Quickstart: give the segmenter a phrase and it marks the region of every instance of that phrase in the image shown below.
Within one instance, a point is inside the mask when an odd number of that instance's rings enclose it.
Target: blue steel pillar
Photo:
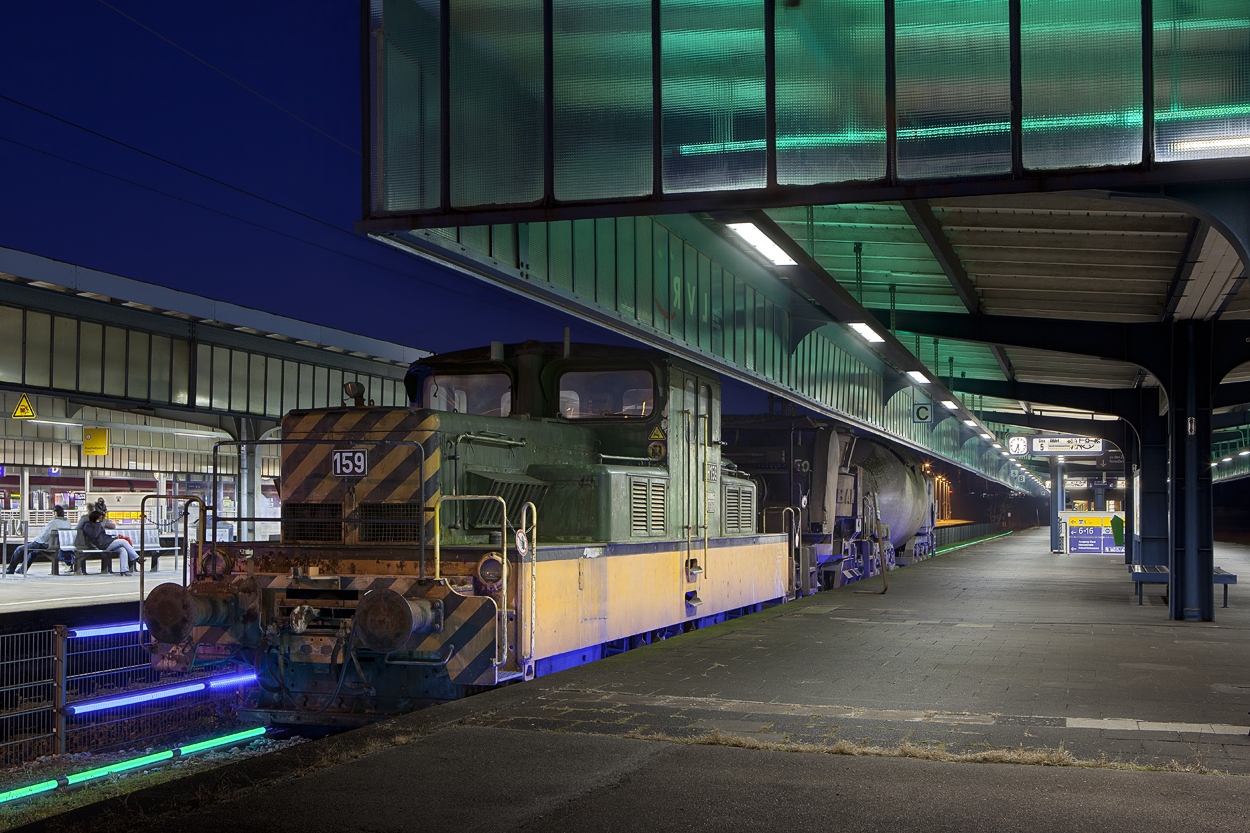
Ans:
[[[1168,419],[1158,413],[1157,408],[1143,408],[1141,431],[1140,481],[1141,485],[1139,544],[1139,564],[1167,566],[1170,561],[1170,529],[1168,517],[1170,509]]]
[[[1172,460],[1171,516],[1173,531],[1169,578],[1169,614],[1172,619],[1191,621],[1210,621],[1214,620],[1212,481],[1210,462],[1212,383],[1212,330],[1209,322],[1188,320],[1177,323],[1173,330],[1172,361],[1169,420]]]
[[[1105,488],[1094,488],[1094,511],[1099,512],[1106,512],[1106,489]]]
[[[1063,552],[1063,546],[1060,513],[1065,507],[1065,497],[1063,484],[1064,466],[1056,456],[1049,457],[1050,463],[1051,495],[1050,502],[1051,553],[1059,553]]]
[[[1125,544],[1124,559],[1125,564],[1135,563],[1135,538],[1136,534],[1134,514],[1135,510],[1134,480],[1137,455],[1137,441],[1133,430],[1126,425],[1125,437],[1126,441],[1122,450],[1124,457],[1124,473],[1125,491],[1123,503],[1124,519],[1124,540]]]

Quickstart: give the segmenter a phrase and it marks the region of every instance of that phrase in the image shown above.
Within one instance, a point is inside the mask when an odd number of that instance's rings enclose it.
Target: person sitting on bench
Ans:
[[[36,538],[24,545],[17,547],[13,553],[7,570],[8,574],[14,574],[20,564],[23,575],[31,558],[37,552],[52,548],[58,532],[62,530],[69,530],[73,528],[65,517],[65,510],[60,504],[53,507],[54,518],[48,522]]]
[[[97,509],[92,511],[88,516],[88,520],[82,527],[82,533],[88,547],[106,552],[119,552],[122,556],[120,576],[129,576],[140,558],[128,541],[122,538],[113,538],[107,535],[104,514]]]

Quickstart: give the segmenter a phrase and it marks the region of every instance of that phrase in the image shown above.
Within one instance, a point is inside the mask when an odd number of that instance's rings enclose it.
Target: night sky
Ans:
[[[0,18],[0,245],[419,348],[442,351],[498,341],[560,340],[564,326],[572,324],[574,339],[619,341],[605,332],[475,280],[456,275],[368,240],[351,229],[362,213],[360,6],[355,0],[317,0],[311,3],[74,1],[6,4]]]

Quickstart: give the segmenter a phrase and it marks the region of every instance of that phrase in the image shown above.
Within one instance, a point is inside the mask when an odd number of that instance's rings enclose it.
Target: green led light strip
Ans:
[[[1140,128],[1144,122],[1141,108],[1099,113],[1024,118],[1022,122],[1023,131],[1031,133],[1050,132],[1076,128],[1102,127],[1128,129]],[[801,136],[777,137],[778,151],[883,143],[887,139],[885,130],[848,130],[842,132]],[[1010,133],[1010,121],[994,121],[963,124],[898,129],[897,134],[899,142],[989,135],[1005,135]],[[1171,124],[1180,122],[1250,117],[1250,105],[1225,105],[1209,107],[1175,107],[1155,112],[1155,122]],[[681,144],[677,150],[684,156],[693,156],[765,151],[767,147],[765,139]]]
[[[46,781],[0,793],[0,804],[53,790],[60,786],[73,786],[87,781],[189,755],[199,752],[232,744],[264,735],[268,729],[264,727],[256,727],[227,735],[182,746],[177,748],[122,761],[73,774],[60,779]]]
[[[939,549],[935,551],[935,555],[944,553],[958,549],[993,540],[1013,534],[1013,530],[1007,532],[982,538],[971,541],[945,547]]]

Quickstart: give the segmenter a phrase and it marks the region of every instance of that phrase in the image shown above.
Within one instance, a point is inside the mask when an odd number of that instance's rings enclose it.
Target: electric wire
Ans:
[[[104,0],[98,0],[102,5],[188,56],[273,107],[312,130],[334,142],[357,156],[362,155],[359,151],[325,131],[319,128],[212,64],[159,32],[127,14]]]

